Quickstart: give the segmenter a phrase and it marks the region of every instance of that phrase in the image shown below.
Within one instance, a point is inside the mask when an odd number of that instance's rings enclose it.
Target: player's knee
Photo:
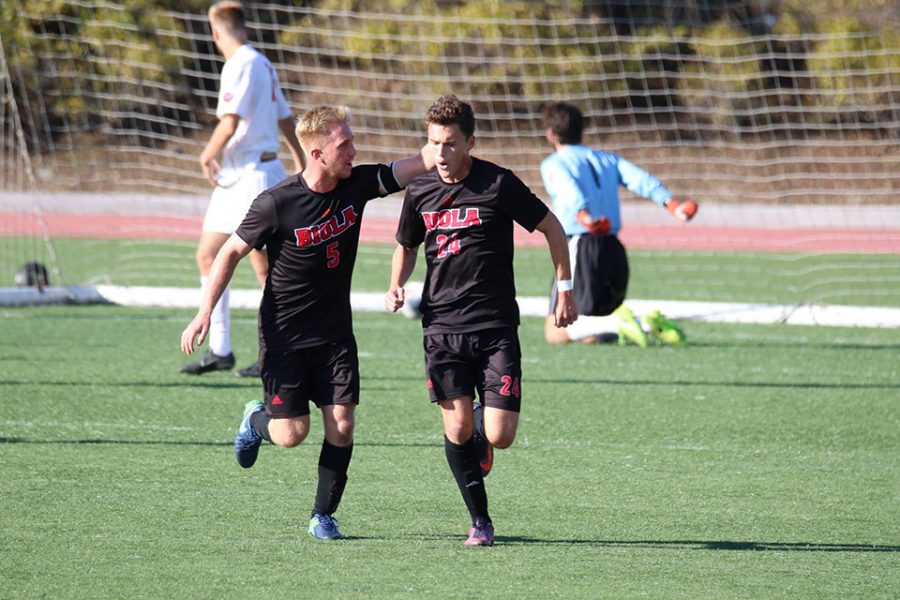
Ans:
[[[273,443],[284,448],[291,448],[299,446],[304,441],[307,436],[306,432],[285,432],[278,436],[273,435]]]
[[[558,328],[555,324],[555,319],[553,315],[549,315],[545,320],[544,333],[545,341],[550,344],[561,344],[568,343],[570,340],[569,336],[565,328]]]
[[[466,425],[463,421],[458,423],[445,424],[445,435],[450,441],[456,444],[462,444],[473,436],[474,432],[474,427],[470,424]]]
[[[340,410],[336,409],[330,412],[326,410],[324,419],[325,437],[330,444],[343,447],[352,444],[355,425],[355,416],[353,410]]]
[[[306,438],[309,432],[309,426],[300,421],[289,420],[274,420],[270,421],[269,431],[273,443],[279,447],[288,448],[292,448],[300,445]]]
[[[334,445],[343,447],[351,444],[353,439],[354,426],[354,422],[351,418],[350,420],[338,421],[329,441]]]
[[[515,439],[515,432],[501,432],[497,434],[488,433],[487,436],[491,445],[498,449],[505,449],[510,447],[513,443]]]
[[[201,273],[208,273],[211,268],[212,264],[214,260],[215,256],[210,256],[207,252],[202,249],[198,249],[195,255],[196,263]]]

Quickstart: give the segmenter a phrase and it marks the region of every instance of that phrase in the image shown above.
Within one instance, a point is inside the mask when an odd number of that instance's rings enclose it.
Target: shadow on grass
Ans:
[[[148,389],[155,388],[186,388],[190,387],[224,389],[246,389],[250,387],[257,387],[261,385],[259,381],[246,378],[237,378],[232,376],[233,381],[219,381],[190,379],[185,381],[172,381],[166,382],[152,381],[106,381],[100,384],[95,381],[39,381],[17,380],[0,380],[0,385],[7,386],[15,386],[38,385],[44,387],[92,387],[117,388],[115,387]]]
[[[71,386],[96,387],[100,384],[104,387],[174,388],[199,387],[229,389],[245,389],[249,387],[261,386],[261,381],[256,378],[239,378],[231,375],[226,379],[216,379],[214,374],[202,377],[186,376],[178,380],[164,381],[137,381],[133,380],[119,381],[106,381],[101,384],[94,380],[81,380],[61,381],[0,379],[0,385],[7,386],[39,385],[44,386]],[[377,380],[389,382],[405,381],[421,382],[423,387],[425,383],[425,375],[396,375],[384,376],[363,374],[361,378],[362,389],[381,389],[377,386],[366,385],[369,380]],[[383,389],[396,389],[390,386]]]
[[[790,551],[805,552],[840,552],[893,553],[900,552],[900,546],[875,544],[856,544],[797,542],[776,542],[688,540],[559,540],[509,536],[497,536],[496,542],[506,544],[541,544],[608,547],[662,549],[670,548],[704,550],[786,552]]]
[[[36,439],[8,437],[0,437],[0,444],[10,444],[71,445],[120,445],[151,446],[193,446],[216,447],[231,447],[234,442],[214,441],[170,440],[132,440],[110,439],[73,439],[69,440],[49,439],[40,440]]]
[[[68,445],[97,445],[150,446],[188,446],[211,447],[233,447],[233,441],[203,441],[181,440],[131,440],[94,438],[88,439],[38,439],[14,437],[0,437],[0,444]],[[439,448],[440,444],[436,442],[374,442],[354,441],[354,447],[412,447]],[[303,445],[319,445],[318,441],[313,444],[309,442]]]
[[[631,379],[619,380],[604,378],[589,379],[585,380],[576,378],[562,379],[556,379],[533,377],[528,380],[528,384],[581,384],[593,386],[600,384],[623,386],[660,386],[671,387],[675,386],[706,387],[766,388],[811,389],[833,389],[900,390],[900,385],[885,383],[851,383],[783,382],[706,381],[669,379],[649,380],[637,380]]]

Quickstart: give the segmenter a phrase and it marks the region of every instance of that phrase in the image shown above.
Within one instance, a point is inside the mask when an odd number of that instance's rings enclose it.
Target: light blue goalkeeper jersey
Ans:
[[[580,145],[566,145],[543,160],[540,168],[544,186],[552,198],[553,211],[561,223],[567,235],[579,235],[587,232],[586,228],[577,221],[576,214],[583,209],[587,209],[595,220],[605,216],[611,222],[611,234],[617,234],[621,227],[620,205],[618,187],[623,186],[634,193],[649,199],[662,206],[672,197],[666,187],[653,175],[615,154]]]

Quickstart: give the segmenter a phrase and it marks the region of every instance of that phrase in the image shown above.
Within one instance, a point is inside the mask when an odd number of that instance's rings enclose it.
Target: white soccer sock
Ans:
[[[231,353],[230,340],[230,314],[229,309],[230,287],[226,288],[221,297],[213,309],[211,316],[210,329],[208,335],[208,347],[215,354],[219,356],[226,356]],[[201,285],[204,292],[208,282],[208,277],[205,276],[201,278]]]
[[[599,336],[605,334],[617,335],[619,318],[613,315],[606,316],[579,316],[577,320],[566,328],[566,332],[572,341],[579,341],[590,336]]]

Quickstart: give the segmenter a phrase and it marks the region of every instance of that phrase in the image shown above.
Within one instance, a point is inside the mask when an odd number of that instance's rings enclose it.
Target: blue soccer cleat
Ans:
[[[310,521],[308,532],[310,536],[320,540],[330,541],[342,539],[344,537],[339,530],[339,522],[331,515],[314,514]]]
[[[240,466],[246,469],[252,467],[257,458],[262,439],[253,429],[250,424],[251,415],[264,410],[264,406],[262,402],[258,400],[253,400],[245,403],[242,420],[237,430],[234,442],[234,450],[237,461]]]

